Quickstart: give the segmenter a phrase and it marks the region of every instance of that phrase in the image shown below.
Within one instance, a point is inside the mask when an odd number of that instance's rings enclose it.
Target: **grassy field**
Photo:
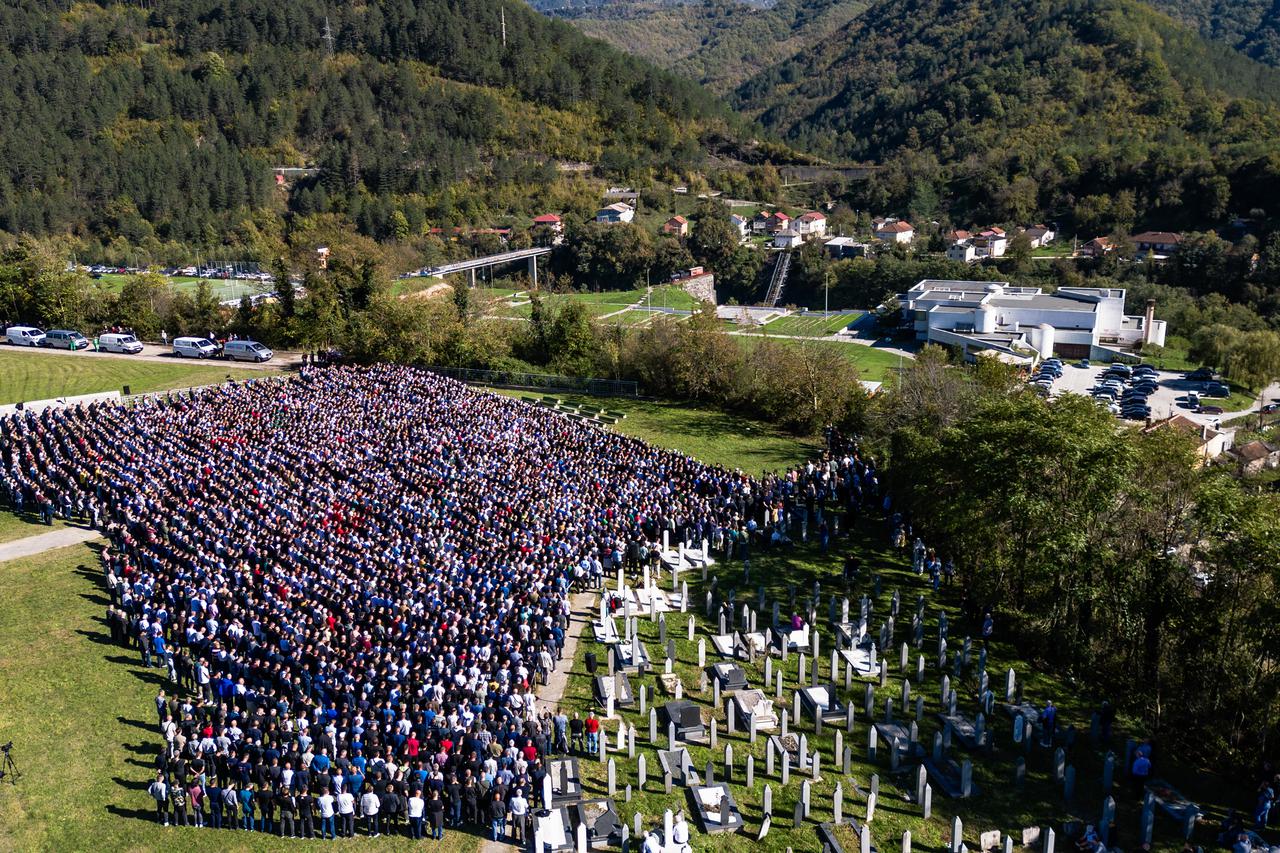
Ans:
[[[24,775],[12,787],[6,777],[0,790],[0,849],[15,851],[119,851],[186,850],[285,851],[311,847],[304,842],[277,839],[261,834],[158,826],[152,804],[146,792],[161,740],[156,725],[153,698],[165,682],[159,670],[143,668],[137,653],[112,644],[102,616],[107,602],[97,556],[92,546],[75,546],[4,564],[0,576],[0,601],[4,601],[0,630],[0,740],[14,742],[13,757]],[[407,839],[384,838],[344,841],[343,849],[378,850],[408,849]],[[446,843],[460,852],[479,848],[477,837],[447,831]]]
[[[0,543],[11,541],[48,532],[63,527],[63,521],[55,519],[53,526],[45,525],[38,515],[31,513],[18,514],[4,510],[0,510]]]
[[[824,337],[842,330],[862,316],[863,312],[858,311],[828,315],[806,313],[791,315],[774,320],[758,330],[762,334],[785,335],[813,337]]]
[[[892,379],[904,359],[895,353],[879,348],[860,344],[837,341],[800,341],[788,339],[777,339],[780,344],[828,347],[855,366],[863,380],[884,382]],[[752,334],[735,336],[745,346],[756,346],[765,337]]]
[[[244,294],[256,294],[268,292],[273,289],[273,283],[255,280],[227,279],[208,279],[211,291],[216,298],[221,301],[240,298]],[[94,281],[110,290],[119,290],[132,275],[104,274]],[[194,277],[180,276],[171,276],[168,280],[176,290],[194,293],[200,280]]]
[[[626,417],[611,428],[616,431],[692,455],[706,462],[742,470],[754,476],[809,458],[820,449],[815,441],[779,434],[767,424],[712,409],[670,402],[642,400],[614,397],[556,394],[564,402],[579,405],[585,404],[625,413]],[[529,391],[491,388],[494,392],[516,397],[531,396]]]
[[[58,355],[21,353],[10,348],[0,351],[0,404],[120,390],[127,384],[133,393],[143,393],[215,383],[230,377],[239,380],[271,376],[271,371],[233,369],[205,364],[199,365],[176,361],[172,364],[103,356],[87,353]]]

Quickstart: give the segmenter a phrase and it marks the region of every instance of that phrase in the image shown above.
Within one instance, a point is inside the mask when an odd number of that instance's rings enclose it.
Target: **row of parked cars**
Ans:
[[[1061,378],[1063,371],[1063,362],[1054,356],[1041,362],[1037,368],[1037,372],[1029,379],[1029,384],[1038,389],[1042,395],[1047,395],[1056,379]]]
[[[1152,414],[1147,398],[1159,388],[1156,369],[1148,365],[1131,366],[1117,362],[1112,364],[1098,376],[1096,385],[1090,390],[1093,398],[1104,405],[1116,416],[1129,420],[1144,420]]]
[[[218,342],[205,338],[189,336],[172,339],[172,352],[175,356],[191,358],[222,358],[238,361],[267,362],[274,356],[273,350],[260,343],[246,339]],[[57,329],[46,332],[31,326],[10,326],[5,333],[6,340],[12,345],[84,351],[94,349],[94,343],[78,331]],[[137,354],[143,352],[143,344],[132,334],[103,333],[96,338],[98,351],[127,354]]]

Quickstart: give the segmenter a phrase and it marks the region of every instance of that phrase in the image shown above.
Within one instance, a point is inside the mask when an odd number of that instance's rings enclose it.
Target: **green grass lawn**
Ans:
[[[5,563],[0,574],[0,674],[0,741],[14,741],[13,756],[23,774],[12,787],[8,778],[0,781],[0,849],[15,851],[132,851],[187,850],[284,851],[311,847],[306,842],[283,840],[261,834],[159,826],[155,821],[152,802],[146,793],[162,739],[156,727],[153,697],[166,685],[159,669],[144,669],[136,652],[112,644],[102,617],[107,600],[97,555],[91,546],[80,545]],[[345,840],[343,849],[372,850],[409,849],[407,838]],[[469,851],[479,847],[477,837],[446,830],[446,842],[452,850]]]
[[[777,342],[786,345],[828,347],[855,366],[858,370],[862,380],[887,382],[895,376],[900,364],[908,360],[884,349],[855,343],[840,341],[803,341],[778,337]],[[746,334],[734,337],[745,346],[756,346],[764,339],[764,335]]]
[[[863,312],[858,311],[829,315],[802,313],[779,318],[758,329],[761,334],[825,337],[842,330],[862,316]]]
[[[0,543],[11,541],[37,535],[61,528],[65,524],[61,520],[55,519],[53,526],[45,525],[36,514],[25,512],[21,514],[6,510],[0,510]]]
[[[767,470],[776,470],[815,455],[819,448],[815,441],[779,434],[767,424],[712,409],[672,402],[641,400],[627,398],[556,394],[558,398],[569,404],[602,407],[627,414],[611,429],[666,447],[682,451],[709,463],[740,469],[752,475],[758,475]],[[492,389],[496,392],[516,397],[529,396],[529,391]]]
[[[120,390],[127,384],[132,393],[145,393],[221,382],[229,376],[238,381],[272,375],[271,371],[236,369],[206,364],[193,364],[177,361],[172,364],[97,355],[93,353],[41,354],[24,354],[11,349],[0,350],[0,404]]]
[[[268,292],[274,288],[273,283],[244,279],[208,279],[211,291],[218,300],[238,299],[245,294],[256,294]],[[102,274],[95,282],[110,290],[118,290],[123,287],[124,283],[134,276],[115,274]],[[194,277],[180,276],[172,276],[167,279],[176,290],[194,293],[200,280]]]

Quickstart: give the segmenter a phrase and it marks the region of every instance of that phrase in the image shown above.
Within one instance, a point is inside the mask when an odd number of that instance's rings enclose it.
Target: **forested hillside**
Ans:
[[[779,0],[775,3],[749,3],[738,0],[698,0],[682,3],[659,0],[627,0],[605,3],[576,0],[535,0],[534,7],[567,19],[587,33],[725,94],[749,77],[813,44],[847,23],[867,6],[867,0]]]
[[[1016,221],[1042,214],[1073,220],[1083,229],[1127,228],[1142,220],[1161,220],[1173,225],[1219,221],[1225,214],[1272,206],[1280,188],[1280,73],[1200,36],[1145,6],[1128,0],[1014,0],[984,5],[953,0],[881,0],[840,31],[748,82],[737,91],[737,104],[797,145],[828,156],[882,162],[885,167],[862,191],[867,206],[931,214],[948,198],[972,218]]]
[[[699,165],[705,140],[722,141],[733,117],[702,89],[581,35],[567,24],[545,18],[519,2],[484,0],[395,0],[370,4],[334,4],[311,0],[151,0],[144,8],[120,4],[35,0],[0,7],[0,215],[0,231],[42,234],[71,232],[155,249],[216,243],[236,231],[276,228],[262,211],[341,212],[367,234],[381,238],[420,231],[424,225],[487,224],[490,218],[562,202],[554,159],[587,161],[609,176],[641,176]],[[320,175],[276,189],[271,166],[318,166]]]
[[[1280,66],[1280,0],[1152,0],[1152,4],[1195,26],[1207,37],[1222,41],[1253,58],[1273,66]]]

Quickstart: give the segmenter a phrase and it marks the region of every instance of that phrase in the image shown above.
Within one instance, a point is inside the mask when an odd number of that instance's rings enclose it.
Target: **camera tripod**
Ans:
[[[7,776],[12,785],[16,785],[16,779],[22,775],[13,759],[11,753],[13,744],[11,740],[8,744],[0,745],[0,753],[2,753],[2,758],[0,758],[0,780],[2,780]]]

